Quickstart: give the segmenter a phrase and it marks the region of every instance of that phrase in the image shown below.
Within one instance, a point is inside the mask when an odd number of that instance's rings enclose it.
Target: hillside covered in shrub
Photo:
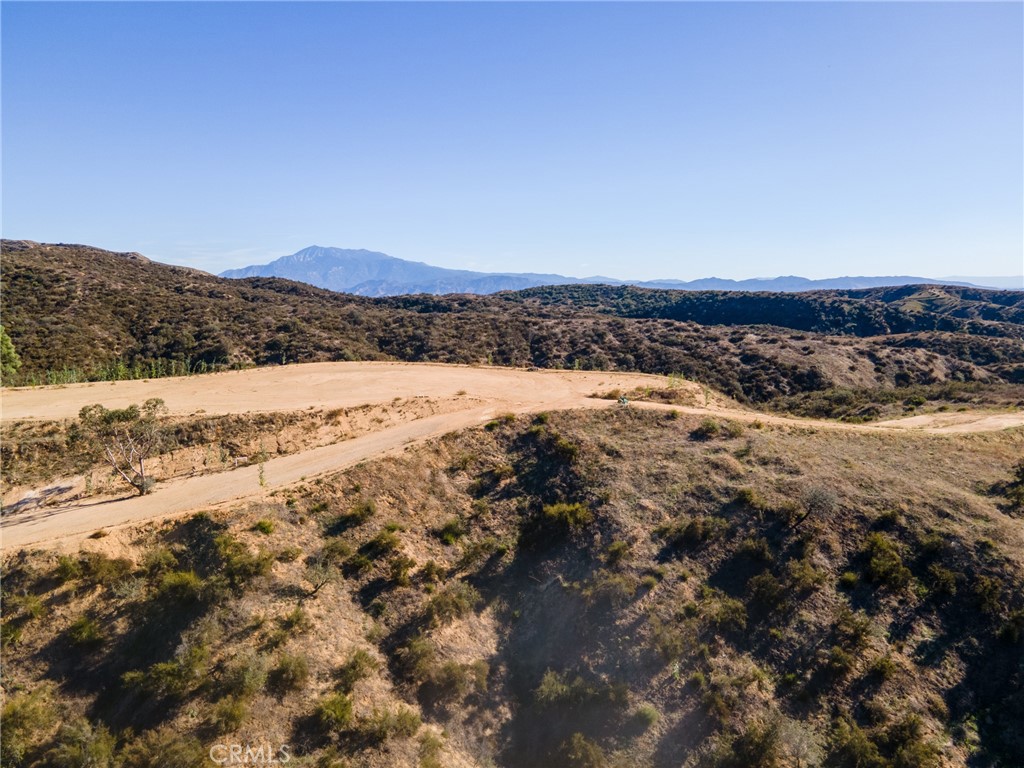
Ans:
[[[286,744],[296,766],[688,766],[882,768],[1021,765],[1024,761],[1024,559],[1020,546],[1024,523],[1024,435],[1018,430],[972,435],[923,435],[742,424],[663,411],[609,410],[508,418],[229,509],[91,538],[78,551],[5,553],[3,765],[202,766],[212,743]]]
[[[136,254],[119,254],[88,247],[4,241],[3,302],[4,325],[23,364],[8,384],[62,383],[84,380],[153,377],[226,367],[332,360],[385,359],[521,366],[630,370],[683,375],[749,403],[837,389],[887,389],[954,382],[1024,384],[1024,348],[1020,293],[949,288],[909,288],[798,294],[760,294],[663,291],[599,286],[565,286],[489,296],[425,296],[367,299],[273,278],[229,280],[186,268],[158,264]]]

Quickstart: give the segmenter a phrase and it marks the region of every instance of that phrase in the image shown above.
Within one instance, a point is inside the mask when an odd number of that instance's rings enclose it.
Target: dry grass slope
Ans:
[[[1024,450],[1022,430],[970,435],[865,434],[743,424],[627,409],[507,418],[229,510],[86,542],[80,553],[20,552],[5,558],[4,581],[4,765],[73,765],[68,756],[88,752],[97,764],[151,765],[155,755],[201,766],[205,750],[218,740],[291,745],[300,765],[701,766],[955,766],[1024,764],[1022,469],[1015,468]]]

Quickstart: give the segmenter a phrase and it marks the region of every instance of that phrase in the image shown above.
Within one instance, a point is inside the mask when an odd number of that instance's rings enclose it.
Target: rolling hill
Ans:
[[[560,286],[482,296],[406,296],[374,299],[333,292],[278,278],[225,279],[190,269],[159,264],[134,254],[118,254],[87,247],[4,241],[3,321],[24,363],[13,384],[154,376],[223,367],[333,360],[398,360],[623,370],[678,374],[702,382],[746,403],[838,388],[869,389],[937,385],[966,382],[1020,384],[1024,378],[1024,293],[953,287],[909,287],[793,294],[664,291],[623,286]]]

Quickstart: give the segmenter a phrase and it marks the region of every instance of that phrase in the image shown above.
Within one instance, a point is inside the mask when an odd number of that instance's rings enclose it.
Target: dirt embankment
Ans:
[[[578,408],[618,407],[615,402],[593,398],[598,392],[677,388],[684,406],[646,404],[642,407],[676,408],[685,412],[739,420],[815,428],[873,431],[908,428],[932,432],[999,430],[1024,424],[1024,412],[997,414],[939,414],[874,425],[852,425],[766,415],[742,409],[698,384],[648,375],[605,372],[533,370],[429,364],[373,363],[321,363],[229,372],[196,377],[6,390],[4,394],[4,422],[73,419],[84,405],[98,402],[113,409],[160,396],[174,416],[350,409],[367,406],[375,415],[359,425],[358,434],[348,433],[337,440],[299,445],[294,453],[208,475],[172,478],[148,496],[92,499],[54,504],[14,502],[14,513],[4,516],[0,532],[4,549],[84,535],[97,529],[171,516],[248,497],[390,453],[439,435],[479,424],[502,414]],[[402,408],[411,401],[431,404],[425,408]],[[46,497],[47,488],[28,492]]]

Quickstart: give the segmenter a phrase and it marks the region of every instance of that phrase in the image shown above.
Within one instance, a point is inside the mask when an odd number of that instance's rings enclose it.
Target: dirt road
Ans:
[[[197,377],[3,390],[3,420],[74,418],[83,405],[99,402],[108,407],[122,407],[160,396],[173,414],[209,413],[213,414],[351,407],[420,396],[465,403],[464,409],[402,423],[347,441],[269,460],[263,465],[264,483],[261,487],[258,466],[162,483],[150,496],[100,501],[89,500],[23,510],[0,521],[0,545],[6,552],[34,544],[75,541],[96,530],[175,516],[240,500],[397,451],[443,433],[476,425],[506,411],[517,413],[574,408],[615,407],[609,401],[591,399],[592,394],[617,388],[624,391],[640,387],[664,388],[670,384],[667,378],[640,374],[570,371],[527,371],[501,368],[397,363],[324,363],[237,371]],[[873,425],[852,425],[788,418],[723,406],[721,398],[710,399],[701,385],[676,382],[695,403],[709,402],[709,406],[679,406],[682,412],[805,427],[869,431],[909,428],[929,432],[987,431],[1024,424],[1024,412],[994,414],[938,414]],[[644,403],[644,408],[672,408]]]

